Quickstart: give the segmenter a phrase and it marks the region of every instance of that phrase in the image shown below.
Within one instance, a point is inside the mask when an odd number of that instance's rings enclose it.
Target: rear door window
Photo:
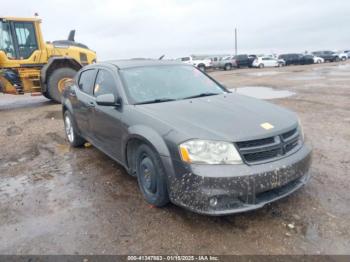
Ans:
[[[116,94],[116,82],[112,74],[108,71],[101,69],[100,71],[99,69],[94,87],[94,96],[96,97],[100,95],[107,94]]]
[[[96,70],[94,69],[84,70],[80,75],[79,82],[78,86],[79,85],[80,90],[87,94],[92,95],[93,93],[93,88],[95,80],[96,72]]]

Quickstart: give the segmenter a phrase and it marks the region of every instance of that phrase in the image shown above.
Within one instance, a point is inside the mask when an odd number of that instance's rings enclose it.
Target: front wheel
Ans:
[[[48,85],[47,89],[48,95],[51,99],[58,103],[61,103],[61,97],[66,81],[69,80],[73,79],[77,71],[71,68],[59,68],[55,70],[54,70],[48,79]]]
[[[150,204],[159,207],[166,205],[169,201],[168,193],[167,189],[166,176],[164,169],[159,156],[151,147],[145,144],[141,144],[138,148],[135,155],[136,159],[136,173],[138,181],[139,187],[146,201]]]
[[[258,67],[260,68],[264,68],[264,64],[261,63],[261,65],[260,63]]]
[[[232,65],[230,64],[226,64],[224,69],[227,71],[232,69]]]
[[[76,131],[76,129],[73,120],[73,118],[69,111],[65,111],[64,116],[64,121],[65,131],[67,139],[71,146],[75,147],[79,147],[83,145],[84,145],[85,141],[81,136],[80,137]]]
[[[206,69],[205,65],[201,65],[203,64],[199,65],[198,64],[198,69],[204,72]]]

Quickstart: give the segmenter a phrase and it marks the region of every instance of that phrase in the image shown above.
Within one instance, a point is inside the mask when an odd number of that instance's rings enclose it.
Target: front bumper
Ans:
[[[305,185],[309,179],[308,173],[311,162],[311,149],[306,144],[295,153],[285,158],[273,162],[256,165],[191,165],[191,172],[169,178],[169,193],[171,201],[176,204],[198,213],[210,215],[223,215],[243,212],[260,208],[269,203],[285,197]]]

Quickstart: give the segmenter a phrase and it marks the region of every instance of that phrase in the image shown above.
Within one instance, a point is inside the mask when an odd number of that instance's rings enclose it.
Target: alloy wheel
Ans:
[[[74,141],[74,131],[73,126],[71,120],[69,116],[66,116],[65,119],[65,129],[67,137],[70,143],[73,143]]]

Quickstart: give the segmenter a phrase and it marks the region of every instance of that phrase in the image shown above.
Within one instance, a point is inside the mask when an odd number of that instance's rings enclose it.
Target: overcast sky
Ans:
[[[266,53],[299,52],[323,49],[350,49],[350,0],[271,0],[156,0],[52,0],[48,1],[32,0],[13,0],[1,2],[0,16],[32,16],[36,11],[43,21],[42,28],[46,41],[65,39],[70,29],[76,29],[76,41],[84,43],[97,52],[99,60],[139,57],[158,57],[163,54],[171,58],[192,54],[233,53],[234,49],[234,27],[238,28],[238,43],[239,53]]]

